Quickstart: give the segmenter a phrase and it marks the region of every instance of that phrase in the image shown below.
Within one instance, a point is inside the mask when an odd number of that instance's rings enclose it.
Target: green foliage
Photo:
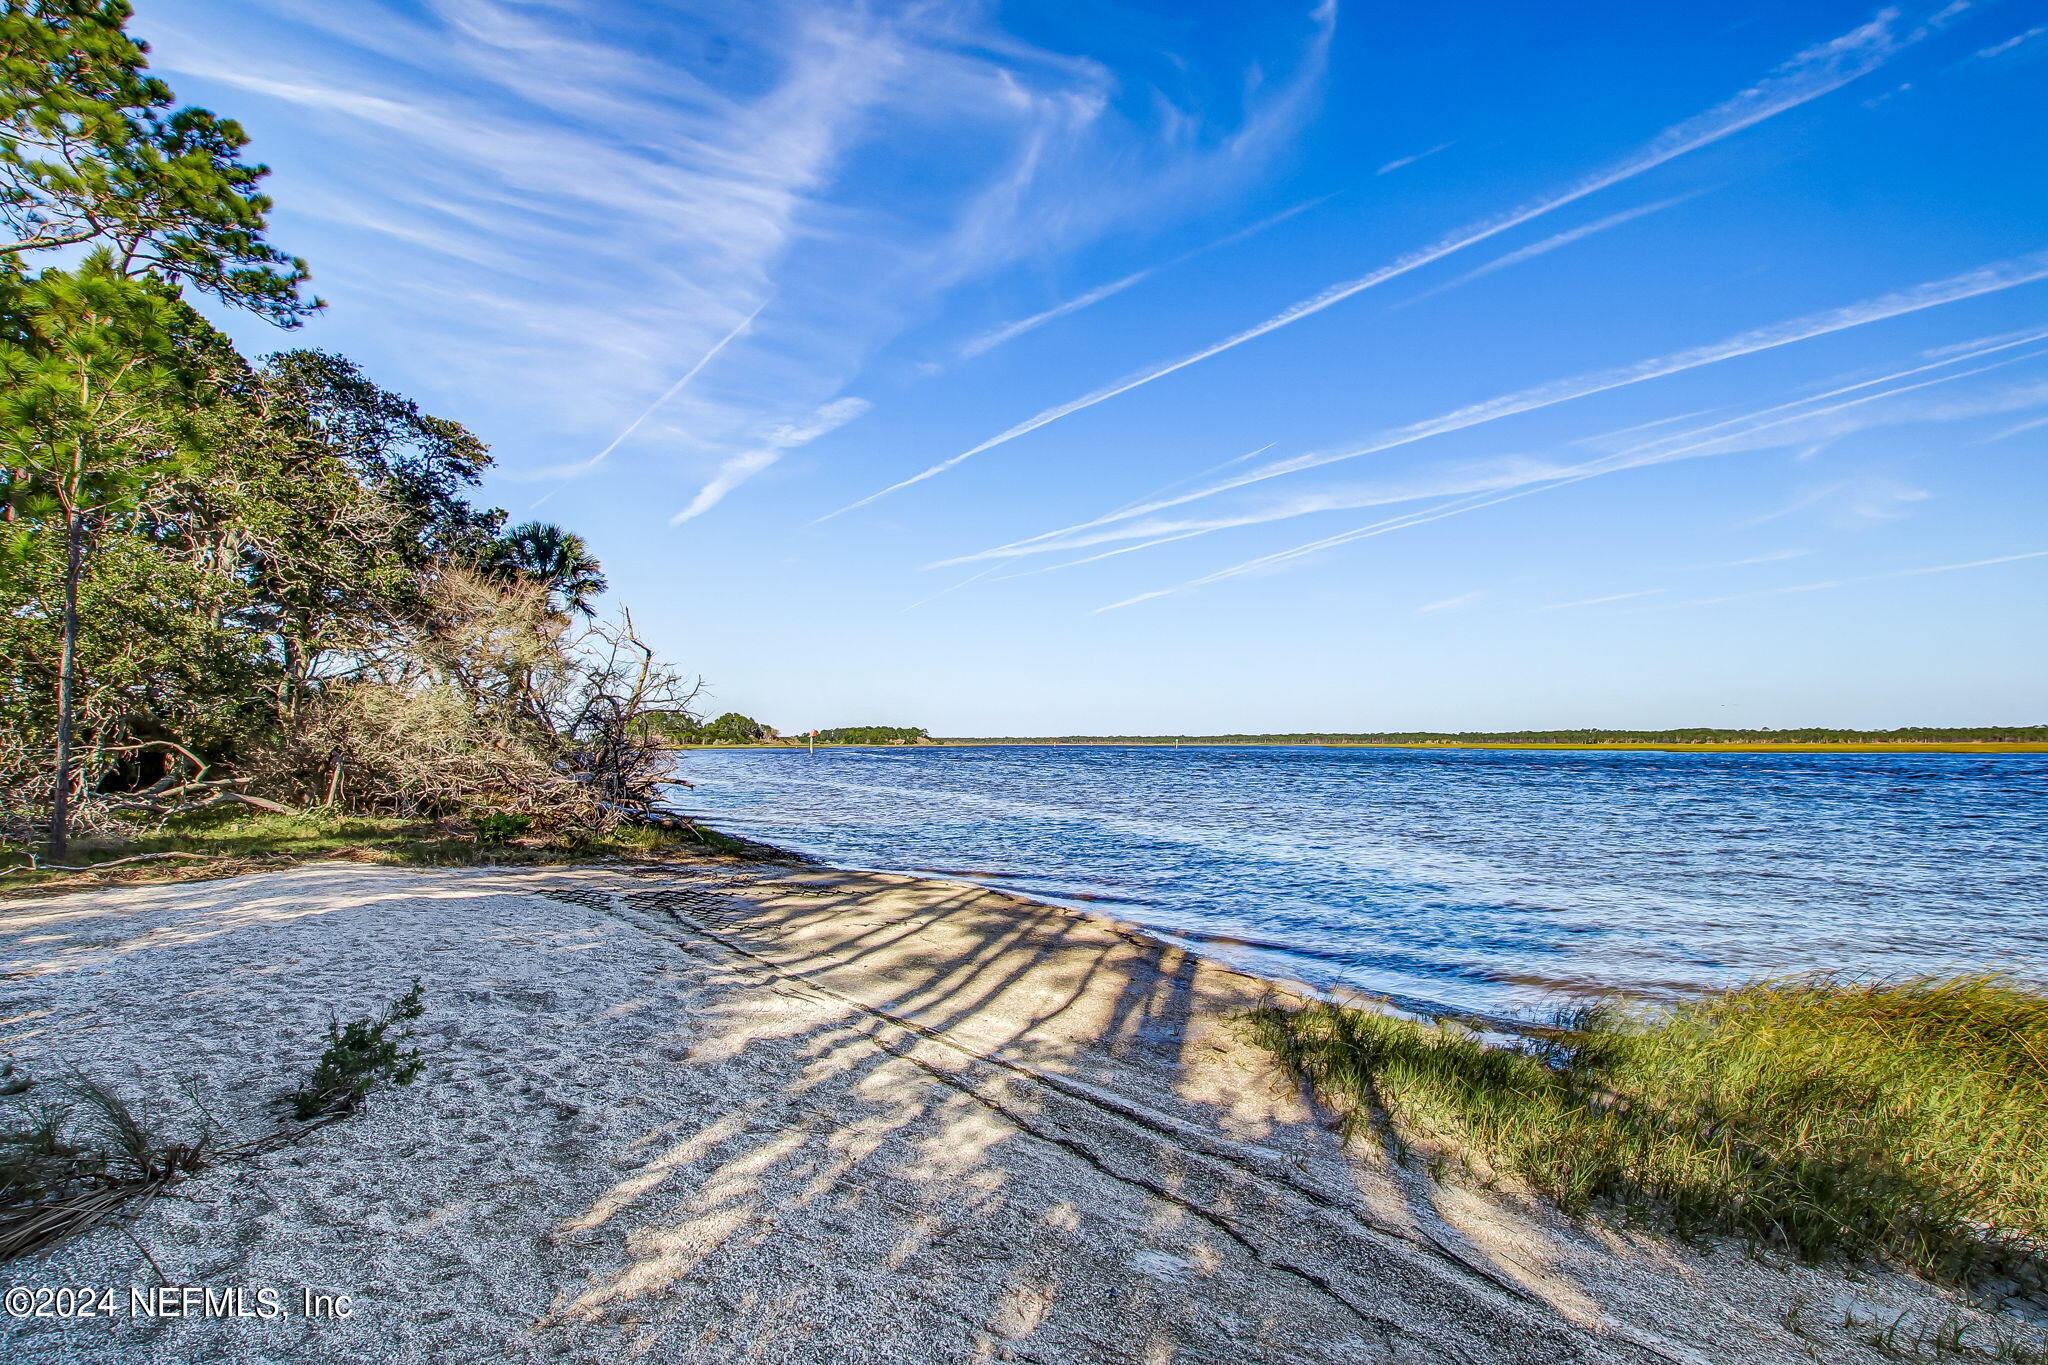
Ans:
[[[288,325],[313,306],[298,297],[305,271],[265,243],[264,168],[243,164],[241,130],[203,110],[177,109],[129,36],[124,0],[0,0],[0,598],[0,644],[18,664],[0,683],[0,839],[26,842],[43,823],[58,854],[74,822],[90,837],[205,803],[315,802],[450,817],[482,807],[599,834],[644,813],[666,773],[646,713],[685,714],[693,691],[631,632],[591,619],[606,580],[587,544],[561,527],[531,522],[504,531],[505,513],[469,501],[490,456],[475,434],[378,385],[343,356],[292,350],[253,365],[180,298],[191,287]],[[23,263],[45,251],[64,263],[30,277]]]
[[[32,526],[39,520],[58,530],[64,546],[58,603],[58,664],[49,833],[52,853],[63,856],[71,824],[70,808],[81,779],[74,746],[81,622],[76,610],[87,559],[104,523],[141,513],[151,493],[178,470],[185,454],[182,401],[195,386],[191,370],[181,366],[175,332],[186,316],[161,282],[129,280],[100,249],[74,271],[52,269],[27,282],[11,271],[0,272],[0,458],[4,458],[6,506]],[[29,557],[30,547],[18,535],[11,538],[18,557]]]
[[[1384,1111],[1407,1136],[1516,1175],[1572,1212],[1599,1202],[1673,1226],[1684,1235],[1729,1234],[1813,1260],[1842,1256],[1893,1262],[1946,1282],[1966,1281],[1987,1268],[2038,1276],[2048,1222],[2048,994],[1997,975],[1868,984],[1825,975],[1716,993],[1661,1013],[1598,1008],[1567,1019],[1537,1051],[1490,1046],[1468,1030],[1328,1005],[1253,1010],[1246,1028],[1363,1131]]]
[[[927,731],[921,727],[871,726],[857,726],[821,730],[816,734],[819,742],[859,745],[897,745],[921,743],[928,739]]]
[[[559,609],[589,618],[596,615],[592,600],[608,588],[599,561],[592,555],[582,537],[551,524],[529,521],[504,531],[485,562],[487,569],[503,578],[520,574],[548,585],[551,602]]]
[[[494,811],[477,818],[474,822],[478,843],[488,845],[501,846],[526,833],[533,825],[533,817],[499,811]]]
[[[700,743],[703,724],[702,718],[686,710],[663,710],[649,713],[642,721],[650,737],[672,746]]]
[[[190,321],[167,286],[125,277],[104,252],[96,252],[74,270],[48,270],[31,280],[0,272],[0,460],[7,468],[6,500],[18,515],[129,510],[183,466],[189,451],[183,413],[196,397],[199,378],[179,342]]]
[[[410,565],[419,569],[442,557],[484,562],[495,552],[504,512],[470,506],[465,497],[491,463],[487,446],[458,422],[423,412],[415,402],[377,386],[349,359],[316,350],[294,350],[270,357],[260,372],[261,389],[252,402],[251,420],[280,426],[285,433],[310,444],[321,460],[332,460],[397,514],[397,528]]]
[[[283,1097],[296,1119],[301,1122],[354,1112],[378,1082],[407,1086],[422,1072],[424,1063],[417,1049],[404,1046],[411,1032],[404,1027],[424,1014],[422,989],[418,981],[380,1015],[329,1025],[326,1045],[305,1086]]]
[[[0,355],[12,384],[0,398],[0,429],[10,521],[0,533],[0,643],[19,664],[0,685],[0,788],[23,793],[34,752],[46,753],[54,730],[67,506],[82,508],[88,549],[78,585],[77,782],[82,789],[117,765],[146,782],[156,771],[134,745],[173,741],[213,762],[264,759],[286,799],[322,795],[317,775],[293,791],[294,769],[319,769],[325,755],[294,752],[308,697],[337,658],[383,647],[396,630],[423,619],[437,564],[490,545],[503,513],[473,508],[459,496],[489,461],[483,445],[461,428],[378,388],[345,360],[297,351],[251,369],[217,333],[151,283],[126,280],[103,269],[0,282],[12,290]],[[94,420],[123,417],[120,428],[73,430],[64,425],[75,373],[107,392]],[[165,348],[181,382],[157,392],[139,392],[146,347]],[[68,332],[47,321],[46,296],[67,320],[96,294],[110,301]],[[117,329],[119,303],[145,310],[148,328]],[[18,833],[30,810],[0,810],[7,831]]]
[[[695,728],[694,737],[687,742],[705,744],[748,744],[760,741],[767,733],[766,727],[751,718],[736,712],[726,712]]]
[[[85,626],[80,643],[80,671],[86,681],[80,700],[80,725],[88,734],[117,732],[121,718],[176,717],[179,734],[198,746],[226,746],[251,723],[251,706],[260,708],[263,643],[221,619],[239,600],[232,587],[187,560],[167,555],[149,539],[103,523],[80,585],[79,610]],[[0,729],[30,742],[50,735],[53,719],[64,545],[55,535],[31,533],[18,521],[11,537],[0,531],[0,656],[11,663],[0,675]]]
[[[0,259],[88,244],[104,247],[117,270],[182,283],[287,326],[320,306],[299,296],[307,275],[305,263],[276,251],[264,238],[271,202],[258,188],[268,169],[241,160],[247,139],[239,125],[198,107],[175,107],[169,86],[147,74],[146,47],[124,32],[132,10],[126,0],[5,0],[0,5],[0,247]]]

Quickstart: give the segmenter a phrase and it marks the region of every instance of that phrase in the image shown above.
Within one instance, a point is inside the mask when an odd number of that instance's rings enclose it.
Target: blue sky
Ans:
[[[945,734],[2048,722],[2048,3],[1524,4],[576,4],[563,0],[142,0],[135,26],[182,97],[239,117],[274,170],[276,240],[310,260],[329,309],[294,339],[226,318],[245,346],[334,348],[494,446],[490,499],[584,532],[640,623],[728,707],[785,727],[911,722]]]

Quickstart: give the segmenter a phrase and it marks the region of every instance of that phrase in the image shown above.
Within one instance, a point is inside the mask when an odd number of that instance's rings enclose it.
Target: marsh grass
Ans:
[[[1784,1250],[1807,1262],[1846,1258],[1894,1264],[1951,1285],[1996,1272],[2039,1287],[2048,1231],[2048,995],[2029,983],[1991,974],[1875,983],[1822,975],[1723,991],[1665,1011],[1606,1006],[1569,1015],[1530,1048],[1492,1046],[1470,1031],[1326,1004],[1261,1007],[1242,1017],[1245,1029],[1342,1114],[1352,1131],[1390,1120],[1396,1140],[1516,1178],[1575,1214],[1601,1204],[1688,1236],[1728,1235]]]

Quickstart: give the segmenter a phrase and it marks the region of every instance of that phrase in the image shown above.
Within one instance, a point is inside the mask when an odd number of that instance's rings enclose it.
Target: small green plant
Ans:
[[[479,844],[501,846],[526,833],[533,823],[533,817],[500,811],[492,811],[477,818],[475,822],[476,837]]]
[[[417,1049],[404,1046],[411,1032],[404,1027],[424,1013],[422,988],[417,982],[380,1015],[343,1023],[329,1023],[326,1046],[304,1087],[282,1097],[298,1121],[305,1122],[353,1113],[374,1085],[383,1080],[395,1085],[409,1085],[421,1073],[424,1064]]]

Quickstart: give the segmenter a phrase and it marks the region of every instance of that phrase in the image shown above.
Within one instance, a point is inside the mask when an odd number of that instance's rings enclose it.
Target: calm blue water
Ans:
[[[1100,910],[1250,968],[1325,985],[1348,985],[1403,1001],[1520,1016],[1544,1012],[1568,996],[1617,986],[1660,995],[1817,967],[1890,974],[1986,965],[2048,970],[2048,755],[1773,755],[1261,748],[985,748],[689,752],[676,805],[712,816],[720,827],[853,866],[942,873]]]

